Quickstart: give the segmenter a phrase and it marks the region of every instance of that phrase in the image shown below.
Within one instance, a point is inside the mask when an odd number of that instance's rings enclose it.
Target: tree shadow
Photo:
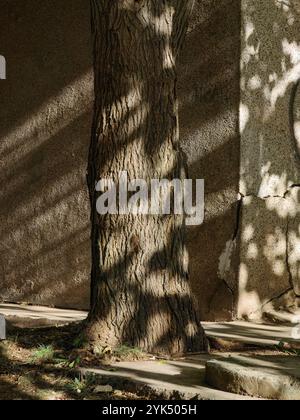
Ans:
[[[26,302],[87,309],[89,305],[89,285],[90,255],[88,227],[89,208],[85,180],[85,174],[91,123],[92,103],[92,61],[90,35],[90,10],[87,0],[66,1],[50,0],[42,3],[36,0],[29,0],[25,3],[19,0],[2,0],[0,22],[1,49],[7,61],[7,80],[1,81],[0,134],[0,176],[2,180],[0,223],[0,247],[1,299],[8,301]]]

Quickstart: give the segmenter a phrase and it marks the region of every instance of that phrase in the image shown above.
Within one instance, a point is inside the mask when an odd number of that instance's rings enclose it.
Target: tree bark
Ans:
[[[140,348],[149,352],[174,354],[189,352],[199,352],[207,349],[207,342],[196,312],[188,281],[188,257],[184,242],[184,220],[182,215],[98,215],[96,209],[97,193],[94,186],[101,179],[113,178],[117,183],[120,171],[127,171],[129,179],[145,179],[149,184],[151,179],[172,179],[185,177],[184,167],[178,143],[178,107],[176,95],[176,59],[184,38],[193,1],[185,0],[91,0],[94,44],[95,99],[93,128],[89,159],[88,176],[92,213],[92,251],[91,308],[86,327],[86,334],[93,345],[114,348],[124,344]]]

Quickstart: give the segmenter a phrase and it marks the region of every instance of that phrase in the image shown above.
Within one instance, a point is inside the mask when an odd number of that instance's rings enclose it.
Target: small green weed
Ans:
[[[37,362],[49,362],[53,360],[54,358],[54,350],[53,346],[49,345],[49,346],[40,345],[37,350],[34,351],[32,355],[32,361]]]

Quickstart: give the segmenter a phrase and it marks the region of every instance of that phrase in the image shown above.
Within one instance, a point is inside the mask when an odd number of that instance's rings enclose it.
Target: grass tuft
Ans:
[[[49,362],[53,360],[54,358],[54,349],[52,345],[44,346],[46,345],[41,345],[33,352],[32,356],[32,360],[35,362]]]
[[[140,358],[144,356],[144,354],[142,350],[138,348],[134,347],[130,347],[126,345],[123,345],[119,347],[114,349],[113,351],[113,355],[117,357],[122,359],[125,358]]]

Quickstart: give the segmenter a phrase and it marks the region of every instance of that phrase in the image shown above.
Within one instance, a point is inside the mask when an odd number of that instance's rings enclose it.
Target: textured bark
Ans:
[[[101,216],[97,214],[95,184],[102,178],[118,179],[120,171],[127,171],[129,179],[171,179],[184,177],[183,165],[178,144],[178,108],[176,96],[176,59],[186,31],[192,0],[91,0],[94,41],[95,101],[92,137],[89,160],[88,177],[92,210],[92,282],[91,309],[86,328],[86,333],[91,341],[102,347],[114,347],[124,344],[136,346],[148,351],[163,353],[180,353],[206,350],[206,339],[195,309],[188,282],[188,257],[184,242],[184,221],[182,216],[157,216],[111,215]]]

